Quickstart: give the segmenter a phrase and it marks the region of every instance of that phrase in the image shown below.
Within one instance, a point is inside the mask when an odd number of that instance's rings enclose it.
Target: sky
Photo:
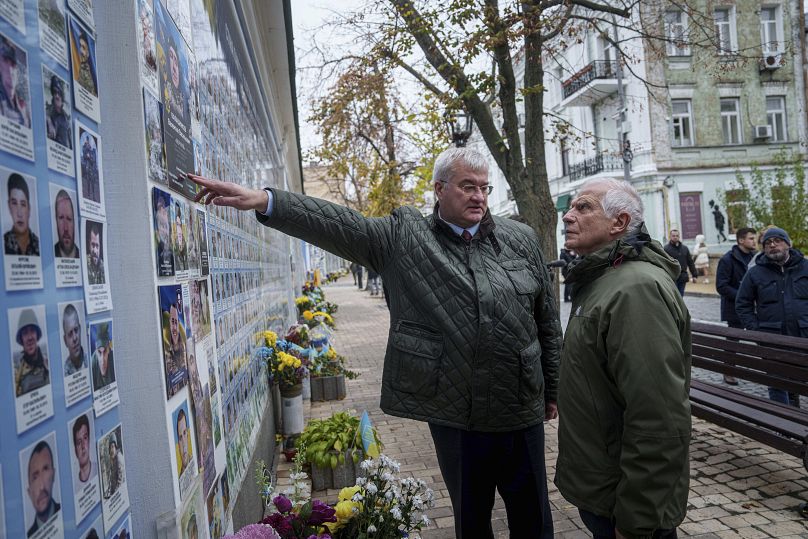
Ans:
[[[336,13],[355,11],[362,3],[360,0],[293,0],[292,5],[292,20],[294,32],[297,74],[297,86],[301,145],[304,152],[318,143],[319,139],[313,126],[306,121],[310,111],[309,101],[311,97],[312,80],[313,72],[304,69],[317,61],[310,56],[304,55],[308,44],[315,36],[320,42],[329,33],[328,28],[323,28]],[[306,159],[304,154],[304,163]]]

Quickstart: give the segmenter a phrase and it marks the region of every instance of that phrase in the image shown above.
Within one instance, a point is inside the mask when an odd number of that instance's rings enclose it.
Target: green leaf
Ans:
[[[330,455],[330,466],[332,469],[336,468],[337,464],[337,459],[336,455],[332,455],[334,454]]]

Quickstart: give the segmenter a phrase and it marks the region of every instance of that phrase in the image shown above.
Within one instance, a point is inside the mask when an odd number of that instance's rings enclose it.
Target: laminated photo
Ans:
[[[106,259],[107,246],[106,223],[89,219],[82,219],[81,237],[84,242],[83,264],[84,292],[87,314],[93,314],[112,310],[112,304]]]
[[[162,339],[166,388],[166,396],[168,400],[179,392],[185,385],[187,380],[187,342],[183,304],[182,289],[180,285],[158,286],[158,293],[160,305],[160,314],[162,330]]]
[[[51,432],[39,440],[21,451],[19,455],[24,525],[27,539],[59,539],[63,537],[64,531],[59,463],[55,432]]]
[[[0,166],[0,177],[5,181],[0,190],[0,225],[3,231],[4,251],[5,287],[7,291],[38,289],[43,287],[39,220],[37,198],[37,183],[35,178]]]
[[[85,322],[84,301],[70,301],[58,304],[60,341],[64,387],[65,405],[69,407],[91,395],[92,391],[90,376],[90,349],[88,345],[88,334]]]
[[[118,528],[117,528],[112,536],[113,539],[132,539],[132,533],[131,514],[124,519],[124,520]]]
[[[72,16],[68,17],[70,51],[71,59],[75,108],[97,122],[100,121],[100,107],[98,91],[98,85],[96,47],[95,39],[90,31]]]
[[[154,244],[155,251],[156,265],[157,276],[162,277],[171,276],[175,275],[173,246],[171,230],[172,218],[171,220],[172,202],[172,198],[170,194],[155,187],[152,196],[153,208]]]
[[[166,185],[168,184],[166,169],[166,162],[163,132],[163,124],[162,105],[157,98],[152,95],[146,88],[143,89],[144,107],[144,116],[146,137],[145,141],[149,178],[153,181]]]
[[[104,184],[103,177],[102,154],[101,140],[99,135],[77,120],[75,132],[75,150],[78,162],[76,167],[80,209],[83,217],[91,217],[96,219],[105,220]]]
[[[176,477],[181,499],[185,500],[197,474],[197,464],[194,454],[192,426],[187,400],[182,400],[180,404],[171,414],[171,428],[173,435],[175,449],[176,469]]]
[[[37,7],[39,25],[40,47],[44,51],[66,69],[69,67],[67,41],[66,36],[67,30],[64,1],[58,0],[38,0]]]
[[[158,94],[157,63],[157,54],[155,37],[154,32],[154,15],[152,5],[152,0],[137,0],[137,17],[140,67],[141,79],[142,84],[154,94]]]
[[[94,0],[67,0],[68,7],[86,24],[93,30],[95,29],[93,6]]]
[[[10,349],[9,362],[11,368],[17,430],[18,434],[23,432],[53,416],[52,384],[47,337],[46,314],[45,305],[36,305],[28,307],[14,308],[8,310],[8,321]]]
[[[113,331],[113,319],[106,319],[89,323],[89,341],[92,352],[91,361],[91,374],[93,390],[93,402],[96,418],[112,409],[119,404],[119,396],[115,369]]]
[[[118,520],[123,516],[130,506],[126,475],[124,452],[122,437],[122,428],[120,424],[107,434],[100,438],[97,443],[97,450],[100,467],[102,506],[104,529],[109,533]]]
[[[214,487],[208,496],[206,502],[208,525],[208,533],[211,538],[221,538],[224,534],[224,524],[225,520],[224,515],[224,510],[222,502],[221,490],[219,486],[218,477]]]
[[[184,280],[188,278],[189,274],[188,251],[188,204],[180,197],[174,197],[172,201],[172,248],[174,255],[174,264],[175,274],[179,280]]]
[[[197,454],[197,464],[203,475],[203,493],[207,493],[215,480],[216,474],[214,448],[212,436],[210,396],[207,381],[207,370],[201,370],[201,377],[195,353],[190,353],[188,358],[189,380],[189,386],[191,398],[191,408],[193,413]],[[189,346],[189,351],[196,347]],[[200,363],[207,360],[201,358]]]
[[[174,22],[161,1],[154,4],[155,11],[158,76],[164,118],[163,123],[169,188],[187,197],[192,196],[196,191],[195,184],[186,180],[185,174],[192,171],[194,166],[191,126],[191,110],[188,49]]]
[[[97,458],[94,422],[92,409],[88,409],[68,423],[67,430],[70,452],[72,487],[72,497],[74,505],[76,524],[81,524],[82,520],[100,503],[99,467]]]
[[[200,267],[200,271],[202,278],[210,274],[210,265],[207,235],[206,219],[207,215],[205,211],[200,209],[196,209],[197,215],[197,221],[199,229],[199,245]]]
[[[197,217],[197,212],[194,204],[187,205],[187,251],[189,275],[192,278],[197,278],[201,275],[200,268],[199,241],[199,231]]]
[[[43,88],[44,92],[45,131],[47,147],[48,168],[71,177],[75,176],[75,171],[73,147],[73,127],[71,116],[70,86],[67,81],[43,64],[42,69]]]
[[[26,30],[24,17],[25,13],[24,4],[24,0],[0,0],[0,16],[13,26],[17,30],[24,35],[26,34]]]
[[[81,539],[100,539],[104,537],[103,528],[103,517],[99,516],[80,536]]]
[[[11,39],[0,33],[0,150],[4,151],[34,162],[34,146],[32,126],[30,81],[29,77],[28,56],[27,51]]]
[[[51,228],[52,236],[55,240],[53,248],[54,252],[54,263],[56,288],[82,286],[82,276],[80,252],[77,192],[53,183],[49,184],[50,204],[52,224]]]
[[[181,539],[195,539],[207,537],[207,523],[204,516],[204,510],[203,499],[198,485],[192,493],[183,513],[181,518],[180,535]]]

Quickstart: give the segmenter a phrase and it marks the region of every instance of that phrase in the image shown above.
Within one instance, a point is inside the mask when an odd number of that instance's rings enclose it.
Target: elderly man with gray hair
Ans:
[[[425,217],[413,207],[401,207],[385,217],[367,218],[353,210],[310,197],[274,189],[254,191],[229,183],[189,176],[203,188],[196,200],[243,209],[255,209],[259,222],[302,239],[381,274],[387,289],[391,321],[381,387],[381,410],[391,415],[428,422],[442,474],[453,505],[456,535],[462,538],[493,538],[491,514],[497,489],[505,502],[511,537],[550,538],[553,532],[546,482],[543,421],[556,417],[557,377],[561,338],[555,297],[535,231],[513,220],[492,216],[487,205],[490,186],[486,159],[468,148],[451,148],[437,157],[433,171],[434,191],[438,201],[431,216]]]
[[[566,246],[583,256],[569,271],[568,280],[573,283],[573,302],[564,342],[559,387],[559,452],[555,482],[564,497],[578,507],[582,520],[596,538],[673,538],[686,513],[689,478],[689,447],[691,423],[689,400],[691,353],[690,316],[674,284],[680,272],[680,265],[667,256],[659,243],[651,239],[643,224],[643,204],[633,186],[620,180],[604,179],[584,183],[563,220],[566,226]]]

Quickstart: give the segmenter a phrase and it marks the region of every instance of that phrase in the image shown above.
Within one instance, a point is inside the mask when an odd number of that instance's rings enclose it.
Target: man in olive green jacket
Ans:
[[[681,270],[656,241],[651,240],[642,224],[642,202],[632,186],[616,179],[585,183],[564,219],[566,226],[566,247],[584,255],[568,273],[568,281],[573,283],[573,300],[562,356],[559,392],[559,453],[555,482],[563,496],[577,507],[585,524],[596,538],[676,538],[676,528],[685,517],[689,477],[689,447],[691,423],[689,397],[691,354],[690,317],[674,283]]]
[[[343,206],[281,190],[255,191],[233,184],[192,177],[203,189],[197,200],[244,209],[255,209],[261,223],[330,251],[381,274],[388,292],[391,321],[381,387],[381,409],[389,414],[428,422],[444,479],[452,499],[457,537],[492,538],[491,513],[497,488],[506,505],[511,536],[551,538],[553,533],[546,483],[543,420],[556,417],[556,391],[561,337],[555,300],[537,237],[531,228],[511,220],[491,216],[486,205],[490,188],[487,163],[481,155],[467,148],[451,148],[436,158],[433,175],[437,203],[433,215],[425,217],[412,207],[399,208],[387,217],[368,218]]]

